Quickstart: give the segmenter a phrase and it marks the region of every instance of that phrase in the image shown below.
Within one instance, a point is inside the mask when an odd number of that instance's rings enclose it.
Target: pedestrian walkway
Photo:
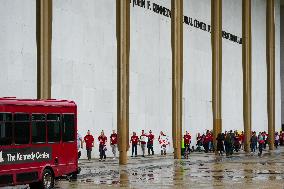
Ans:
[[[82,160],[80,164],[82,171],[77,181],[71,181],[61,180],[57,182],[57,187],[62,188],[106,188],[113,187],[136,188],[221,188],[254,188],[284,188],[284,180],[284,147],[272,152],[265,151],[262,157],[258,157],[257,153],[253,154],[247,154],[243,152],[237,153],[230,157],[222,156],[216,156],[212,153],[191,153],[189,159],[180,161],[174,160],[172,155],[162,156],[148,156],[144,158],[139,157],[135,158],[129,158],[129,164],[126,166],[119,167],[118,160],[107,159],[107,162],[100,162],[97,160],[88,161]]]

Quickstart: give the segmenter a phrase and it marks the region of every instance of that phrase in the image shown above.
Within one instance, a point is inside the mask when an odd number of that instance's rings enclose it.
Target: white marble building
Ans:
[[[76,101],[78,108],[78,121],[79,131],[83,136],[89,128],[94,135],[96,139],[102,128],[109,137],[112,129],[116,129],[116,93],[117,86],[116,61],[116,29],[115,0],[53,0],[52,69],[52,98],[69,99]],[[153,3],[170,9],[170,0],[148,0],[150,4],[149,9],[131,4],[130,90],[130,132],[152,129],[157,138],[161,129],[171,137],[171,60],[170,17],[155,13]],[[0,96],[16,96],[20,98],[36,98],[36,0],[0,0],[0,63],[1,67],[0,82]],[[183,131],[187,130],[194,136],[198,133],[212,128],[212,101],[211,97],[212,81],[211,44],[209,32],[184,23],[184,80],[183,103]],[[252,0],[252,130],[267,130],[266,63],[266,0]],[[232,41],[227,39],[223,39],[223,68],[222,101],[223,130],[235,129],[242,130],[243,126],[243,93],[241,44]],[[223,5],[223,30],[241,38],[242,27],[241,22],[241,0],[224,0]],[[275,0],[276,36],[276,95],[276,129],[279,130],[281,126],[280,38],[280,0]],[[198,21],[208,25],[211,21],[211,13],[210,0],[184,0],[184,15]],[[98,156],[98,142],[93,153]],[[159,151],[157,139],[154,148]],[[110,156],[110,150],[106,153]]]

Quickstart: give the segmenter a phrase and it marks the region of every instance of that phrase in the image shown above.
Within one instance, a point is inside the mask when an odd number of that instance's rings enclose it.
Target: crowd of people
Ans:
[[[219,155],[223,155],[224,153],[228,156],[234,153],[244,149],[244,132],[232,131],[227,131],[223,133],[219,133],[216,138],[217,144],[216,149],[213,142],[214,138],[212,131],[207,130],[206,132],[202,134],[198,133],[196,139],[196,149],[193,145],[191,148],[191,136],[187,130],[183,137],[183,143],[184,149],[183,153],[185,158],[187,159],[190,153],[194,151],[204,151],[205,153],[217,151]],[[151,130],[147,134],[143,129],[139,137],[136,132],[133,132],[129,142],[132,150],[131,157],[137,157],[137,149],[140,145],[142,153],[142,157],[145,157],[145,152],[147,147],[149,157],[154,154],[154,150],[153,146],[155,137]],[[268,141],[269,135],[265,131],[261,132],[257,135],[255,131],[251,133],[250,144],[251,152],[255,153],[258,148],[259,152],[258,155],[262,156],[262,150],[267,148]],[[87,135],[83,139],[79,134],[77,135],[78,147],[78,159],[81,155],[80,148],[83,148],[83,143],[85,143],[87,154],[88,160],[91,160],[91,153],[94,146],[95,139],[88,129]],[[99,149],[100,156],[98,161],[105,161],[106,157],[107,144],[108,138],[102,130],[101,133],[98,137]],[[168,136],[162,131],[158,137],[158,143],[159,141],[161,155],[166,155],[168,146],[170,145],[170,141]],[[114,159],[117,157],[116,152],[117,152],[118,138],[117,134],[114,129],[109,138],[109,142]],[[281,131],[280,133],[276,132],[274,138],[275,136],[275,145],[276,149],[280,145],[284,145],[284,132]]]
[[[154,155],[154,150],[153,146],[155,137],[151,130],[150,130],[148,134],[147,135],[143,129],[140,136],[138,136],[136,132],[133,132],[129,142],[130,142],[132,150],[132,154],[131,157],[137,157],[137,150],[138,146],[140,146],[142,151],[142,157],[145,157],[145,153],[146,147],[148,150],[148,155]],[[89,160],[91,160],[91,153],[94,146],[95,138],[94,140],[93,134],[92,136],[89,130],[88,129],[87,134],[83,139],[79,133],[77,133],[78,155],[80,159],[81,153],[79,148],[83,148],[83,143],[85,143],[87,154],[88,161]],[[107,143],[108,139],[105,135],[103,130],[101,133],[98,137],[99,146],[99,150],[100,156],[99,161],[105,161],[106,157]],[[166,155],[167,147],[170,143],[169,141],[169,137],[166,135],[161,131],[159,136],[158,139],[161,149],[161,155]],[[114,129],[113,132],[110,136],[109,139],[110,143],[109,143],[112,150],[113,155],[113,159],[116,159],[116,155],[118,142],[118,136]]]
[[[242,132],[234,131],[234,133],[231,129],[229,132],[221,133],[218,134],[216,138],[217,143],[216,150],[222,156],[225,152],[227,156],[244,149],[244,143],[245,139],[243,130]],[[258,155],[261,156],[264,148],[265,150],[269,142],[269,134],[264,131],[257,134],[254,130],[251,134],[250,141],[250,148],[252,153],[255,153],[258,148],[259,152]],[[215,148],[213,142],[213,135],[211,131],[207,130],[206,134],[201,135],[198,132],[197,139],[197,147],[198,151],[201,151],[201,146],[203,146],[205,153],[209,152],[210,151],[215,151]],[[274,136],[275,142],[274,144],[276,149],[279,145],[284,145],[284,132],[281,131],[280,133],[276,132]]]

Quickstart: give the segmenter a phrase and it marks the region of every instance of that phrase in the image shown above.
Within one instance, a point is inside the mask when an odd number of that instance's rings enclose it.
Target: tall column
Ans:
[[[248,152],[250,151],[251,126],[251,58],[251,5],[251,0],[242,0],[242,54],[243,76],[243,109],[244,129],[245,139],[244,143],[245,151]]]
[[[36,3],[36,30],[37,52],[37,98],[40,99],[46,99],[51,98],[51,52],[52,30],[52,0],[37,0]]]
[[[222,105],[221,103],[222,99],[222,0],[211,0],[211,24],[212,28],[211,33],[212,55],[212,97],[213,119],[213,128],[214,142],[214,146],[217,146],[216,138],[218,134],[222,132],[222,113],[221,109]]]
[[[172,133],[173,137],[174,157],[176,159],[181,159],[181,152],[182,130],[182,96],[183,74],[183,0],[171,0],[171,35],[172,57]]]
[[[117,48],[117,122],[118,138],[119,160],[119,164],[123,165],[127,164],[127,152],[129,148],[129,88],[129,62],[130,40],[130,4],[128,0],[116,0],[116,26]]]
[[[269,149],[272,150],[274,149],[274,143],[275,137],[274,139],[275,129],[275,21],[274,4],[274,0],[267,0],[266,19],[266,48],[267,70],[267,103],[268,119],[268,123],[269,145]]]

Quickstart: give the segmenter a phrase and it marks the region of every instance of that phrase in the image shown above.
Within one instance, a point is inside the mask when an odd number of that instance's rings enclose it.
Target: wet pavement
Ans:
[[[195,152],[191,154],[189,160],[173,160],[173,155],[161,156],[148,156],[144,158],[140,157],[136,158],[130,158],[128,166],[118,166],[118,160],[108,159],[104,162],[100,162],[96,159],[90,161],[84,160],[80,160],[80,166],[82,170],[77,180],[73,180],[61,179],[56,181],[56,188],[83,188],[85,189],[94,188],[181,188],[244,188],[248,189],[253,188],[284,188],[284,147],[273,152],[265,152],[261,158],[254,154],[246,154],[242,152],[237,153],[229,157],[223,156],[216,156],[212,153]],[[25,187],[15,187],[18,188],[27,188]]]

